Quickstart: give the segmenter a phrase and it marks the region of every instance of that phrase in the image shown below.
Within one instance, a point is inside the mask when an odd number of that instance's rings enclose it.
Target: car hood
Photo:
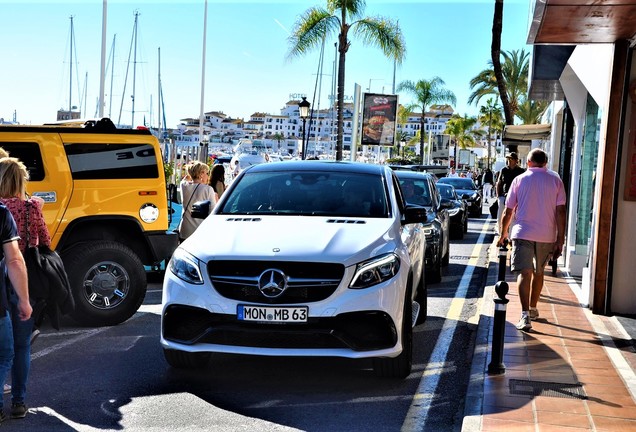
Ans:
[[[456,191],[459,196],[464,195],[462,194],[467,194],[472,196],[475,193],[477,193],[477,190],[467,189],[460,189],[456,188]]]
[[[340,262],[348,266],[360,261],[358,260],[394,251],[401,231],[395,227],[396,222],[390,218],[344,218],[305,216],[269,216],[219,215],[211,214],[201,225],[181,246],[186,250],[205,262],[216,259],[261,260],[265,259],[299,261]]]

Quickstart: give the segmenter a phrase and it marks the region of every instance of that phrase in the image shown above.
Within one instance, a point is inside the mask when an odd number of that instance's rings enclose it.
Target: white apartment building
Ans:
[[[228,116],[221,111],[212,111],[204,113],[203,140],[212,143],[236,143],[241,137],[254,140],[275,152],[297,154],[302,145],[303,121],[300,117],[298,106],[299,100],[292,99],[287,102],[277,115],[258,112],[251,115],[249,120],[237,119]],[[329,153],[335,151],[336,131],[336,114],[333,108],[310,111],[310,117],[305,120],[305,136],[308,154],[316,154]],[[184,118],[172,134],[177,146],[199,146],[199,118]],[[424,133],[434,135],[442,134],[446,127],[446,123],[453,113],[452,107],[446,105],[431,107],[425,118]],[[352,103],[344,103],[343,150],[350,150],[353,121],[354,107]],[[397,130],[406,132],[409,137],[415,136],[420,129],[420,113],[411,113],[405,125],[398,124]]]

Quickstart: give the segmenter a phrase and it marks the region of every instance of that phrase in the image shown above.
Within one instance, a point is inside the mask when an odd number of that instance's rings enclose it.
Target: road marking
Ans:
[[[490,224],[484,224],[477,242],[472,252],[465,271],[462,277],[445,319],[429,361],[421,376],[421,380],[401,429],[404,432],[419,431],[424,430],[427,420],[429,410],[442,374],[444,370],[449,347],[458,322],[461,317],[461,312],[466,302],[466,296],[479,256],[479,250],[482,246],[483,240],[490,230]]]
[[[65,340],[52,346],[39,351],[31,353],[31,361],[47,355],[58,350],[74,344],[92,336],[113,328],[108,326],[87,330],[72,330],[61,332],[42,334],[38,337],[59,336],[65,336],[77,334],[79,336]],[[126,321],[131,321],[143,315],[137,313]]]
[[[71,345],[75,343],[102,332],[111,328],[109,327],[104,327],[87,331],[74,338],[65,340],[50,347],[31,354],[31,361],[47,355],[53,352]]]

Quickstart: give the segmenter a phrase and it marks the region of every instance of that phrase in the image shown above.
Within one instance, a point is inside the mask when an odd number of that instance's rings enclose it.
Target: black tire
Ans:
[[[447,252],[446,253],[442,258],[441,263],[443,267],[447,267],[449,265],[450,261],[450,243],[447,248]]]
[[[456,239],[462,240],[464,237],[465,230],[466,224],[465,222],[462,222],[462,224],[454,229],[453,236]]]
[[[210,357],[210,353],[192,353],[168,349],[163,349],[164,356],[167,362],[171,367],[179,369],[200,369],[208,364]]]
[[[432,268],[426,272],[426,279],[431,283],[439,283],[442,279],[442,274],[441,257],[438,257],[436,262]]]
[[[427,280],[424,273],[423,273],[417,288],[415,300],[420,306],[418,317],[416,321],[416,325],[422,324],[426,321],[427,317],[428,295],[428,291]]]
[[[468,218],[466,217],[464,217],[463,232],[466,233],[468,232]]]
[[[94,243],[82,243],[64,252],[63,259],[66,268],[75,302],[75,309],[71,316],[82,325],[93,326],[109,326],[116,325],[125,321],[135,313],[144,300],[147,284],[144,266],[135,253],[129,248],[119,243],[111,241],[99,241]]]
[[[412,367],[413,339],[413,334],[412,323],[410,318],[412,314],[412,304],[410,290],[405,298],[404,311],[404,318],[402,324],[402,351],[397,357],[391,358],[373,358],[373,368],[376,375],[386,378],[397,378],[404,379],[410,375]]]

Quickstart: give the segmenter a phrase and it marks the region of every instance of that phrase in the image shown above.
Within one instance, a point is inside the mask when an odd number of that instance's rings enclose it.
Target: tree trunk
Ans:
[[[337,96],[337,127],[336,150],[336,160],[341,162],[343,155],[343,122],[344,98],[345,76],[345,61],[347,48],[346,39],[346,35],[343,39],[342,35],[340,38],[338,71]],[[355,143],[351,142],[350,149],[351,152],[355,152],[356,148]]]
[[[422,107],[422,112],[420,120],[420,150],[421,164],[424,165],[424,142],[425,114],[425,106]]]
[[[492,35],[491,54],[494,72],[496,77],[500,98],[503,106],[506,124],[510,125],[514,124],[514,118],[507,92],[507,86],[503,76],[500,59],[501,57],[501,40],[504,4],[504,0],[495,0],[494,16],[493,19]]]

